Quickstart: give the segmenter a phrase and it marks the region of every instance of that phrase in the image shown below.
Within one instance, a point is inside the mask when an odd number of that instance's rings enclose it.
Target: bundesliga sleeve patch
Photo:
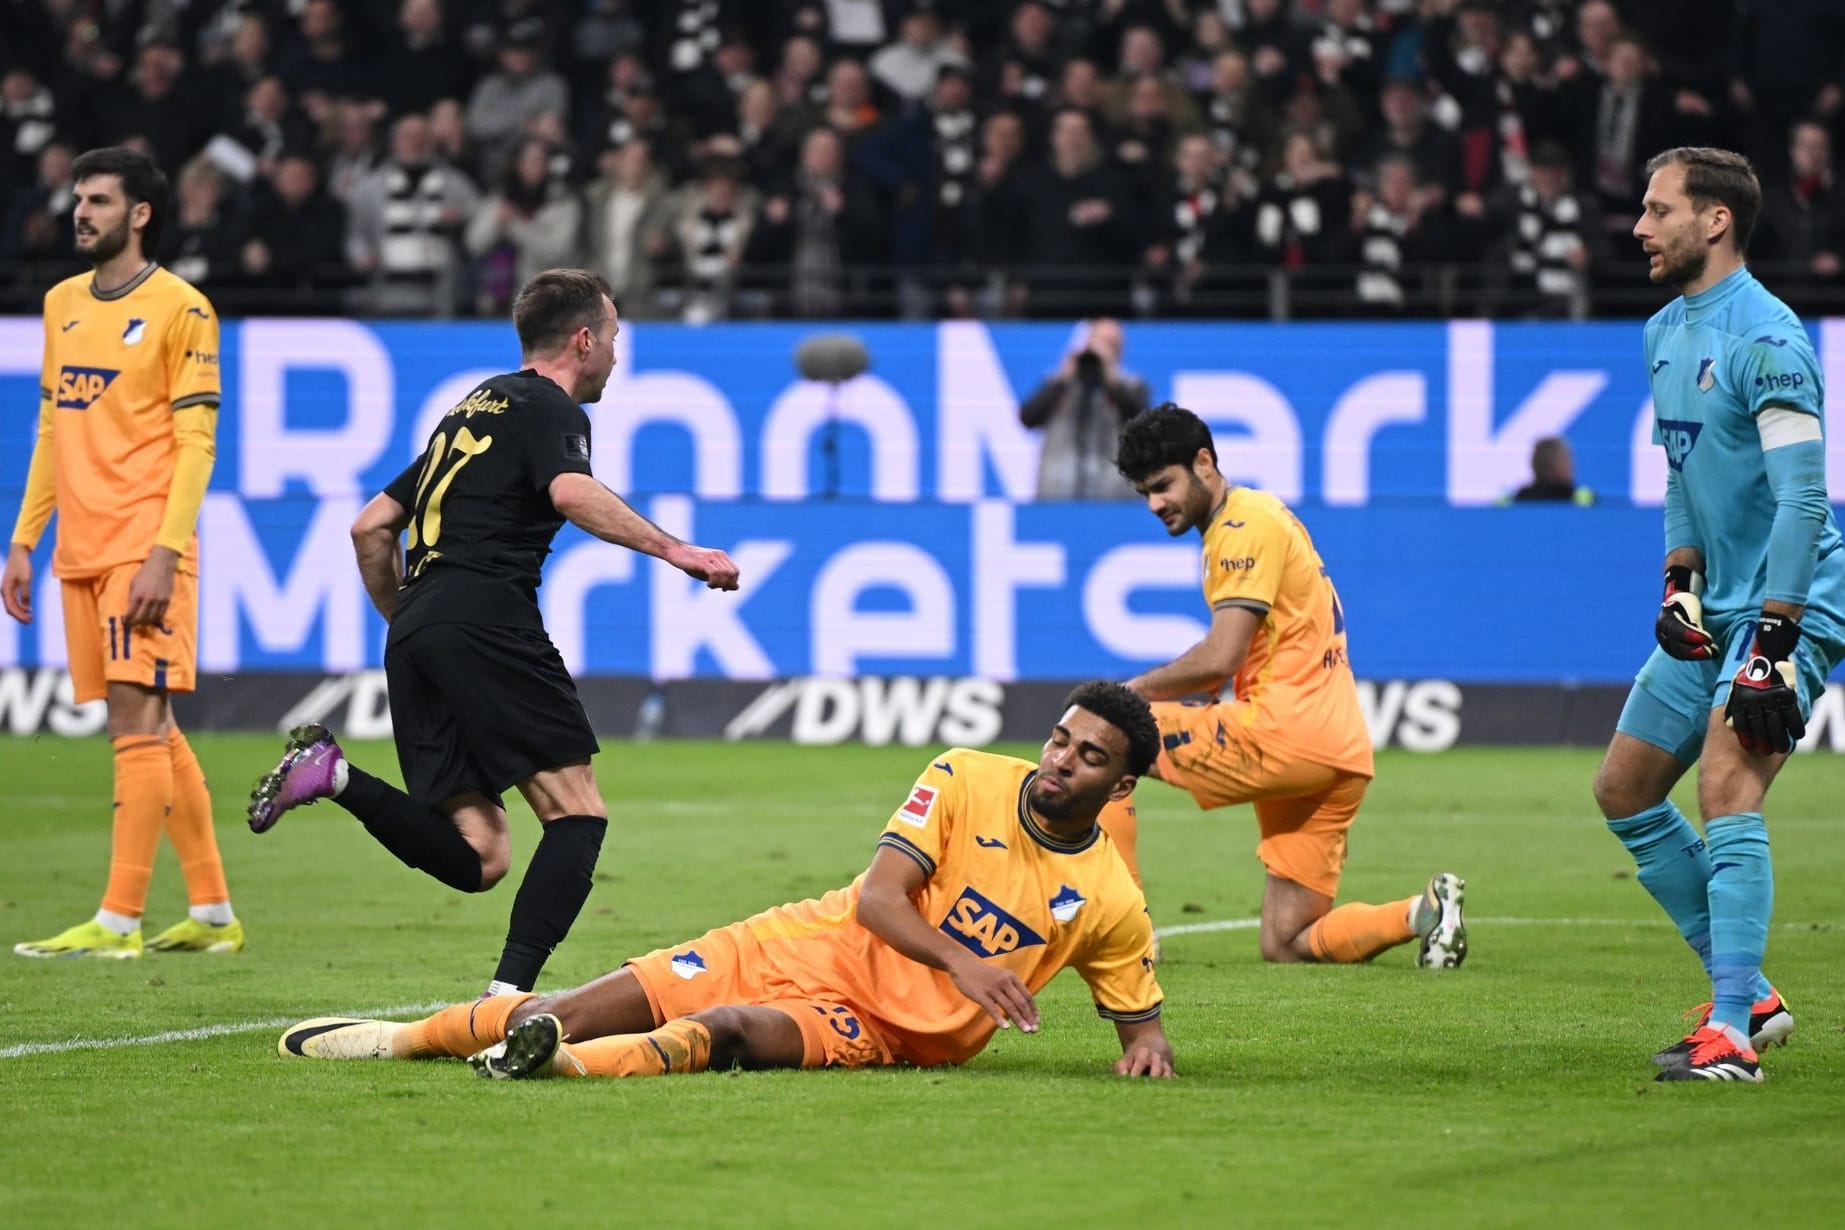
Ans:
[[[918,828],[925,828],[939,792],[937,788],[919,784],[914,787],[908,799],[898,811],[897,818],[905,823]]]
[[[585,460],[590,459],[590,445],[588,437],[576,434],[565,434],[563,438],[563,450],[566,457]]]

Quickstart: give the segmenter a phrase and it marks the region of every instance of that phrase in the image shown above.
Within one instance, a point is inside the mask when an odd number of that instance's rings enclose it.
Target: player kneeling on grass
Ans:
[[[326,1017],[302,1022],[282,1035],[281,1053],[327,1059],[466,1057],[485,1076],[660,1076],[739,1066],[750,1068],[960,1064],[980,1052],[998,1028],[1039,1029],[1035,994],[1061,969],[1072,965],[1090,986],[1100,1015],[1115,1022],[1123,1053],[1114,1070],[1122,1075],[1173,1076],[1172,1052],[1160,1024],[1161,993],[1153,972],[1153,932],[1145,901],[1097,817],[1107,803],[1125,798],[1156,755],[1159,731],[1145,702],[1120,685],[1093,681],[1074,690],[1037,763],[965,749],[949,750],[926,768],[885,828],[870,866],[854,883],[815,900],[780,906],[685,943],[657,950],[575,990],[548,996],[504,995],[455,1006],[413,1024]]]

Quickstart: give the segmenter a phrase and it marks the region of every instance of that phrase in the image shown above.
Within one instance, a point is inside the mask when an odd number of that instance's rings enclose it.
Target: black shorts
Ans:
[[[450,623],[427,625],[387,644],[385,665],[396,748],[407,794],[432,805],[467,791],[494,796],[539,772],[593,756],[599,748],[571,678],[544,630]]]

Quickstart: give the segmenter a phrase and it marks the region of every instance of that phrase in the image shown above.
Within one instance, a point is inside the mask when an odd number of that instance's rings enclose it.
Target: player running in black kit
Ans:
[[[525,369],[486,380],[443,416],[422,455],[364,508],[351,530],[359,567],[371,600],[389,624],[385,663],[395,741],[406,789],[402,791],[346,762],[333,734],[318,723],[293,730],[282,762],[259,781],[249,804],[249,826],[264,833],[290,808],[330,796],[358,818],[381,844],[404,863],[464,892],[485,891],[505,876],[510,860],[507,819],[499,794],[515,784],[543,824],[543,834],[513,903],[507,941],[488,993],[531,989],[547,957],[567,933],[588,895],[608,816],[590,765],[597,743],[570,677],[542,622],[536,591],[553,538],[565,520],[608,542],[659,558],[715,589],[736,590],[739,570],[723,551],[687,545],[652,524],[590,475],[590,420],[579,404],[599,400],[613,365],[616,311],[600,278],[578,269],[541,272],[521,291],[513,310]],[[408,530],[408,552],[400,552],[399,535]]]

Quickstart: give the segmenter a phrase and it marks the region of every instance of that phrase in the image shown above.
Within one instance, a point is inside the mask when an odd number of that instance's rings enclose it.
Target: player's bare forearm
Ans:
[[[408,521],[408,512],[391,496],[381,493],[368,503],[352,527],[351,532],[358,568],[370,600],[388,624],[394,617],[403,578],[403,559],[398,538]]]
[[[1766,599],[1762,604],[1761,610],[1765,614],[1781,616],[1798,622],[1804,613],[1804,605],[1790,603],[1773,599]]]
[[[1126,685],[1148,701],[1170,701],[1202,693],[1215,694],[1241,665],[1240,659],[1227,669],[1220,668],[1214,655],[1207,650],[1206,643],[1202,642],[1176,660],[1131,679]]]
[[[574,525],[603,541],[664,560],[671,548],[683,543],[637,512],[617,494],[591,476],[572,472],[559,475],[551,481],[549,492],[556,510]]]
[[[1173,1051],[1157,1017],[1151,1020],[1138,1022],[1115,1022],[1123,1053],[1114,1070],[1120,1075],[1170,1078],[1175,1076]]]

